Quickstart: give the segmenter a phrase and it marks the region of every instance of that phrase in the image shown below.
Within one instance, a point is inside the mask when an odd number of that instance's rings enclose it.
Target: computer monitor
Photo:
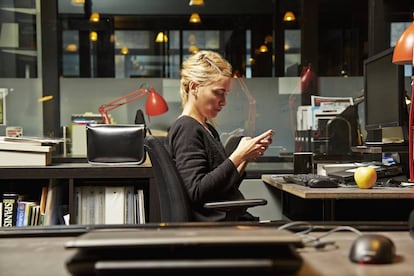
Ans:
[[[314,138],[314,151],[317,153],[321,153],[328,156],[342,155],[348,155],[352,154],[352,147],[357,146],[362,144],[360,136],[358,109],[358,105],[351,105],[333,118],[329,118],[325,120],[321,120],[318,125],[318,129],[319,137]]]
[[[404,67],[401,65],[392,64],[393,48],[390,48],[369,58],[364,61],[364,80],[365,112],[365,128],[368,132],[368,137],[371,132],[389,127],[402,127],[405,132],[407,127],[408,115],[407,106],[404,99],[406,95],[404,81]]]

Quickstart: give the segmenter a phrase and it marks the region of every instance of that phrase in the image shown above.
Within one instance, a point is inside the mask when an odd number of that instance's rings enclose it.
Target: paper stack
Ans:
[[[52,162],[52,157],[53,145],[45,145],[42,141],[38,140],[9,138],[10,137],[1,137],[0,142],[0,166],[25,166],[50,165]]]

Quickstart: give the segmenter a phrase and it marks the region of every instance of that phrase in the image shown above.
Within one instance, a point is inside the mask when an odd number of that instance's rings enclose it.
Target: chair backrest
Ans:
[[[150,158],[156,181],[160,204],[161,222],[186,222],[191,221],[191,211],[190,202],[182,179],[176,168],[175,163],[167,150],[165,145],[166,141],[166,137],[155,137],[150,135],[145,138],[145,148]]]
[[[240,135],[232,135],[225,141],[224,145],[225,151],[228,157],[229,156],[230,156],[237,147],[240,142],[240,140],[244,137]]]

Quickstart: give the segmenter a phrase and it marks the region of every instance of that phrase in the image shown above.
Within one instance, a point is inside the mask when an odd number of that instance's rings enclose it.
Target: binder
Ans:
[[[105,186],[105,224],[125,224],[125,192],[125,188],[122,186]]]

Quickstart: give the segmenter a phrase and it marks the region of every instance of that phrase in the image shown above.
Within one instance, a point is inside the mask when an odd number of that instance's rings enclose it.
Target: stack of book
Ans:
[[[55,195],[51,194],[56,192],[46,186],[42,186],[41,191],[41,196],[40,201],[27,199],[22,195],[13,192],[7,193],[3,193],[0,203],[0,227],[22,227],[27,226],[50,225],[58,224],[52,217],[54,213],[52,208],[56,208],[54,200]]]
[[[6,137],[0,137],[0,166],[11,166],[50,165],[52,162],[52,152],[54,148],[54,143],[43,141],[39,139]]]

